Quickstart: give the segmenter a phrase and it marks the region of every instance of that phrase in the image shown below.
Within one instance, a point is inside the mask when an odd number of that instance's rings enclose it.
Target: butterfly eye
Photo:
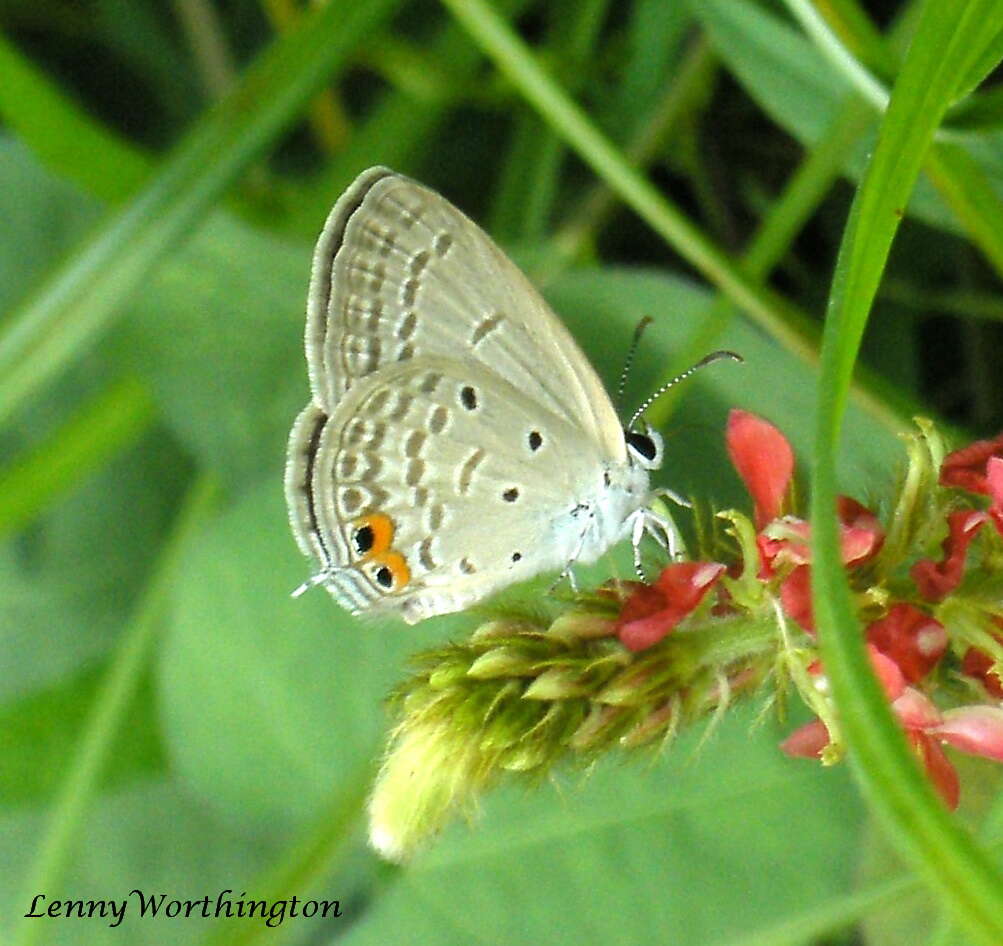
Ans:
[[[541,434],[537,431],[533,429],[528,436],[528,444],[531,451],[535,452],[541,447],[543,442]]]
[[[653,461],[657,454],[657,448],[652,438],[647,435],[634,431],[628,431],[625,435],[627,445],[647,461]]]
[[[643,433],[639,430],[625,430],[624,435],[628,449],[634,454],[640,464],[647,469],[653,469],[662,464],[662,439],[660,435],[649,427],[648,432]]]

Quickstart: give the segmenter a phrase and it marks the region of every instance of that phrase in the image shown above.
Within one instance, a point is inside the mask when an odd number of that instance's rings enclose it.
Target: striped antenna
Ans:
[[[628,350],[620,377],[616,392],[616,404],[620,406],[622,397],[631,367],[642,336],[646,329],[653,321],[652,316],[644,316],[638,323],[635,329],[631,344]]]
[[[635,411],[626,427],[628,431],[632,429],[638,418],[661,396],[672,387],[688,378],[701,369],[717,361],[724,359],[730,359],[741,364],[745,360],[737,353],[727,350],[718,350],[709,354],[681,373],[664,384],[644,401],[639,408]]]

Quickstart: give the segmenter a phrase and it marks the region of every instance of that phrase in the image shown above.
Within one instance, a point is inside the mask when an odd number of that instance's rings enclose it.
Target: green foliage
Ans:
[[[876,832],[847,774],[784,759],[775,746],[797,721],[753,722],[751,708],[729,715],[702,746],[691,732],[645,768],[606,758],[587,779],[490,795],[475,831],[460,824],[404,872],[389,876],[364,848],[360,828],[386,722],[381,703],[412,653],[477,626],[471,615],[434,619],[417,627],[347,617],[323,592],[288,598],[308,570],[288,534],[281,483],[286,433],[308,394],[301,345],[311,242],[336,194],[364,167],[384,162],[435,187],[494,230],[542,288],[611,387],[637,319],[654,316],[626,395],[628,405],[712,347],[741,351],[746,365],[709,370],[665,402],[660,419],[668,450],[660,482],[715,508],[746,502],[723,449],[723,419],[734,405],[765,415],[787,434],[824,504],[837,488],[881,508],[880,481],[905,464],[897,436],[917,407],[979,434],[1002,428],[998,276],[1003,270],[1003,119],[998,87],[974,85],[998,62],[1003,8],[990,0],[943,4],[934,30],[915,4],[883,4],[888,40],[853,0],[816,5],[837,39],[893,98],[887,116],[856,95],[851,76],[779,4],[724,0],[688,3],[332,2],[276,27],[276,4],[10,0],[0,5],[0,663],[1,913],[9,942],[243,943],[267,933],[259,921],[153,920],[21,920],[33,895],[124,898],[133,887],[185,898],[234,893],[339,897],[345,918],[328,927],[303,919],[282,924],[289,941],[448,943],[841,943],[868,912],[868,942],[895,943],[877,920],[919,869],[941,925],[916,914],[909,942],[957,942],[961,930],[989,936],[1003,909],[987,855],[932,809],[848,643],[834,675],[869,802],[885,817],[902,860],[878,880],[857,871]],[[319,132],[311,95],[345,119],[336,148]],[[998,790],[998,779],[960,816],[978,829]],[[229,93],[210,83],[207,49],[220,48]],[[818,366],[825,301],[838,264],[821,381]],[[874,328],[855,377],[851,371],[869,310]],[[952,66],[943,82],[923,81],[922,63]],[[839,623],[840,584],[830,575],[823,589]],[[838,249],[857,182],[863,182],[852,226]],[[196,27],[176,19],[181,8],[209,11]],[[620,554],[590,574],[626,571]]]

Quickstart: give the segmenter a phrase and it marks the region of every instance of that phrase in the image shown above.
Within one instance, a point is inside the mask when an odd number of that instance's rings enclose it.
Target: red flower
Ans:
[[[837,499],[837,515],[840,525],[841,550],[844,564],[849,565],[861,564],[873,558],[880,550],[884,541],[884,531],[879,520],[873,512],[851,497],[840,495]]]
[[[893,605],[886,616],[872,623],[868,628],[866,634],[868,641],[898,666],[906,680],[912,683],[918,682],[937,664],[947,648],[948,634],[944,626],[911,604],[899,603]]]
[[[929,699],[913,688],[908,688],[892,705],[935,786],[951,809],[957,806],[959,794],[958,778],[953,766],[943,753],[938,743],[946,743],[961,751],[997,761],[1003,761],[1003,708],[981,705],[946,710],[942,714]]]
[[[1003,708],[990,705],[976,705],[945,710],[939,723],[928,730],[930,734],[964,752],[1001,762],[1003,762]]]
[[[871,559],[879,551],[884,540],[884,532],[879,522],[872,512],[850,497],[838,496],[837,501],[837,512],[840,528],[841,557],[844,565],[859,565]],[[811,524],[804,520],[793,517],[785,517],[769,523],[760,535],[759,548],[768,577],[782,563],[791,563],[798,565],[810,563]]]
[[[621,641],[630,650],[637,651],[652,646],[664,637],[684,618],[695,609],[710,588],[725,571],[725,565],[712,562],[681,562],[668,565],[652,585],[638,585],[624,604],[615,627]]]
[[[808,632],[815,631],[811,606],[810,537],[810,524],[802,520],[788,517],[770,524],[757,538],[762,563],[760,577],[768,578],[784,563],[794,563],[795,567],[780,584],[781,603],[786,614]],[[883,544],[884,534],[879,522],[871,512],[850,497],[839,496],[837,511],[840,521],[841,551],[843,563],[848,566],[863,564],[874,556]]]
[[[987,463],[986,481],[991,503],[988,513],[998,531],[1003,535],[1003,458],[993,456]]]
[[[896,681],[896,672],[878,652],[870,648],[872,660],[905,734],[938,792],[951,810],[957,806],[960,792],[957,772],[941,748],[941,743],[946,743],[961,751],[997,761],[1003,761],[1003,708],[987,705],[965,707],[941,712],[928,698],[915,688],[899,686]],[[830,741],[828,731],[822,721],[817,719],[795,731],[780,746],[789,756],[818,758]]]
[[[1003,433],[992,440],[980,440],[950,454],[944,460],[941,467],[940,480],[941,485],[958,487],[971,492],[989,496],[991,501],[988,513],[998,531],[1003,535]]]
[[[794,455],[789,443],[782,433],[770,423],[752,413],[734,408],[729,414],[726,433],[726,443],[731,460],[754,501],[756,529],[762,529],[765,524],[779,516],[794,471]]]
[[[941,485],[957,487],[971,492],[990,495],[987,479],[987,466],[992,458],[1003,458],[1003,434],[991,440],[980,440],[947,455],[941,464],[940,479]]]
[[[922,763],[934,786],[951,810],[957,807],[960,791],[957,773],[939,745],[926,731],[941,722],[941,716],[935,705],[921,691],[908,687],[899,698],[892,702],[892,708],[898,717],[908,740]]]
[[[792,479],[794,458],[789,442],[775,426],[755,415],[738,409],[730,411],[726,435],[728,450],[732,461],[754,501],[757,548],[760,560],[759,577],[766,581],[787,567],[794,566],[780,584],[780,597],[785,613],[807,631],[814,632],[810,591],[810,523],[794,516],[779,516]],[[884,532],[876,516],[853,498],[838,496],[837,503],[843,563],[849,566],[862,564],[877,554],[884,540]]]
[[[818,758],[830,741],[828,730],[820,719],[816,719],[794,731],[780,746],[781,750],[793,757],[803,757]],[[874,672],[890,701],[896,700],[906,689],[903,676],[897,665],[879,651],[872,645],[868,643],[867,648]],[[822,671],[821,664],[816,661],[806,669],[814,676],[820,675]]]
[[[780,598],[782,607],[785,614],[800,625],[803,629],[813,634],[815,630],[811,597],[811,571],[809,565],[800,565],[793,570],[781,584],[780,589]]]
[[[1003,681],[992,669],[994,661],[990,655],[975,647],[970,647],[964,655],[961,668],[963,673],[979,680],[989,695],[1003,700]],[[995,640],[1003,646],[1003,636],[994,633]],[[1003,623],[997,618],[997,624]]]
[[[792,732],[780,745],[780,749],[791,757],[810,758],[819,758],[830,741],[830,735],[826,726],[820,719],[815,719]]]
[[[990,517],[983,511],[964,510],[952,512],[948,516],[949,533],[942,545],[944,557],[939,564],[930,559],[921,560],[914,565],[910,572],[921,595],[928,600],[939,601],[956,588],[963,577],[967,548],[983,523]]]
[[[915,730],[907,730],[906,735],[936,790],[950,810],[956,809],[960,799],[960,789],[959,778],[956,770],[936,741],[926,734]]]

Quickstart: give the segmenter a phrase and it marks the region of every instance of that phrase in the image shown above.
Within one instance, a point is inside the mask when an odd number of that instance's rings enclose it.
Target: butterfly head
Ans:
[[[624,433],[628,456],[633,463],[645,470],[655,470],[661,467],[663,460],[663,441],[661,435],[652,427],[645,422],[643,431],[626,429]]]

